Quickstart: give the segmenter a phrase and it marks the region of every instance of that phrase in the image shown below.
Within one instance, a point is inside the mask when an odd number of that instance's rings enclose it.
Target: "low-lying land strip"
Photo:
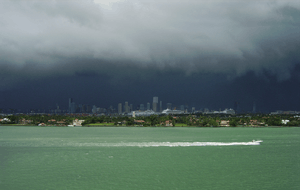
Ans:
[[[138,126],[143,127],[154,126],[158,127],[162,126],[169,127],[185,127],[189,126],[206,127],[235,127],[239,126],[250,127],[287,126],[300,126],[300,117],[297,115],[273,115],[261,114],[229,115],[213,115],[215,114],[209,115],[202,114],[188,115],[182,114],[180,115],[155,115],[135,117],[121,116],[96,116],[98,115],[87,116],[54,115],[12,115],[0,118],[0,125],[36,126],[80,126],[93,127],[116,126]]]

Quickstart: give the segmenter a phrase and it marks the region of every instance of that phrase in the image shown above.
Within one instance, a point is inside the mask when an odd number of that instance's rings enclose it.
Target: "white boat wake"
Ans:
[[[26,142],[22,141],[23,142],[5,143],[0,143],[0,146],[7,147],[5,146],[12,147],[188,147],[211,146],[238,146],[249,145],[247,146],[255,145],[259,145],[264,141],[260,140],[256,141],[255,140],[248,142],[119,142],[115,143],[103,142],[77,142],[65,140],[59,140],[61,141],[53,140],[48,140],[34,139],[34,140]]]
[[[252,145],[261,145],[259,144],[264,141],[258,140],[260,141],[253,141],[255,140],[248,142],[131,142],[111,143],[80,143],[75,145],[80,146],[91,146],[110,147],[183,147],[202,146],[227,146]]]

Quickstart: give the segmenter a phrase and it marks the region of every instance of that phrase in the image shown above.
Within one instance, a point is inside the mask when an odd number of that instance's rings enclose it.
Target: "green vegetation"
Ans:
[[[184,127],[189,126],[187,124],[183,123],[176,123],[175,126],[178,127]]]
[[[88,125],[92,126],[112,126],[115,124],[113,123],[92,123]]]
[[[134,118],[126,116],[97,116],[93,115],[89,116],[77,115],[18,115],[2,116],[0,119],[6,118],[0,122],[1,125],[28,125],[35,126],[33,125],[48,126],[67,126],[74,123],[72,122],[76,119],[84,121],[81,126],[138,126],[142,127],[155,126],[159,127],[164,126],[172,127],[176,126],[181,127],[191,126],[204,127],[239,127],[237,126],[254,127],[279,126],[300,126],[300,117],[292,115],[279,115],[257,114],[233,115],[212,115],[199,114],[193,115],[181,115],[159,115],[143,116]],[[288,120],[287,124],[283,124],[282,120]]]

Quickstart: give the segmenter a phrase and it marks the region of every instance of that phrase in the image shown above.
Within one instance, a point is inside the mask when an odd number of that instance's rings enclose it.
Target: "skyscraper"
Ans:
[[[72,100],[73,102],[72,98],[69,98],[69,113],[71,113],[71,112]]]
[[[253,102],[253,113],[256,113],[256,104],[257,103]]]
[[[73,102],[72,98],[69,98],[69,113],[75,113],[76,111],[76,106],[75,102]]]
[[[167,103],[167,109],[172,109],[172,103]]]
[[[82,110],[82,106],[83,108],[82,104],[79,104],[78,107],[79,112],[82,113],[83,113]]]
[[[159,97],[153,97],[153,111],[156,112],[157,112],[158,98]]]
[[[150,110],[150,103],[148,101],[147,106],[147,110]]]
[[[85,113],[86,111],[86,105],[84,103],[82,106],[82,111],[80,112]]]
[[[180,108],[181,111],[184,111],[184,105],[181,105]]]
[[[144,111],[144,104],[140,104],[140,110],[143,111]]]
[[[128,102],[125,102],[125,113],[129,113],[129,109]]]
[[[195,113],[195,107],[192,107],[192,113]]]
[[[119,103],[118,106],[118,114],[122,114],[122,103]]]
[[[237,101],[235,101],[234,104],[234,109],[235,113],[238,113],[239,111],[239,104],[241,104]]]
[[[97,112],[97,108],[96,105],[93,105],[92,109],[92,113],[95,114]]]
[[[91,106],[87,104],[86,107],[86,111],[87,113],[91,113],[92,111],[92,107]]]
[[[160,112],[162,112],[162,101],[160,101]]]

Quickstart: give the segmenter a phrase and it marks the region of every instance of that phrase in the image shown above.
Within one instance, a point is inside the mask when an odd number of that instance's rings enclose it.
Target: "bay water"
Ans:
[[[0,189],[6,190],[77,189],[123,189],[178,189],[182,190],[197,189],[220,189],[224,190],[241,189],[300,189],[300,128],[214,128],[176,127],[165,128],[121,127],[30,127],[0,126]],[[253,140],[262,140],[261,145],[239,145],[225,146],[221,145],[209,146],[185,146],[186,143],[201,142],[249,142]]]

